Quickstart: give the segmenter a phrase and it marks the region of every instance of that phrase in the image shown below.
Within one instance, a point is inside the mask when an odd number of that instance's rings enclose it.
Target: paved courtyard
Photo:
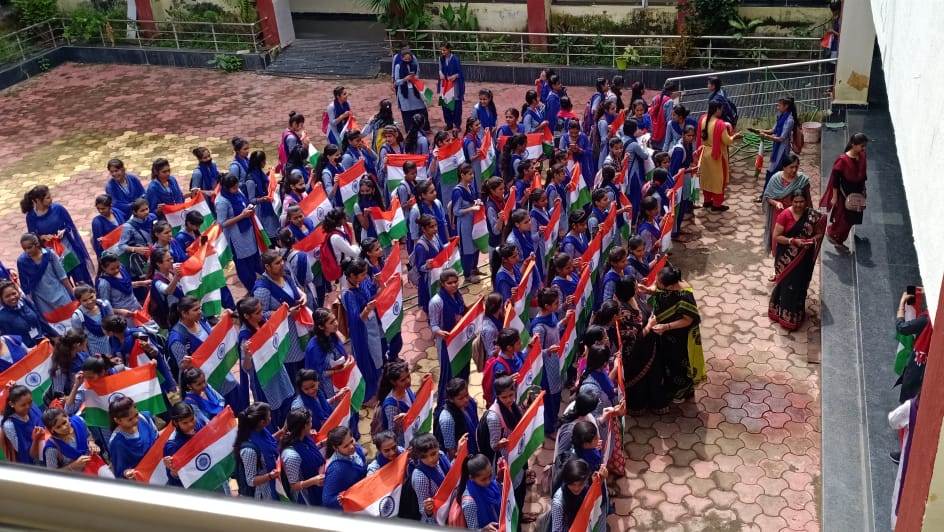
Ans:
[[[671,257],[695,289],[702,317],[701,329],[708,372],[692,403],[675,406],[669,414],[629,419],[624,444],[628,456],[627,477],[616,480],[615,515],[609,517],[612,530],[774,531],[819,529],[817,514],[820,479],[820,401],[818,365],[807,362],[819,358],[818,269],[810,293],[810,320],[800,331],[790,334],[770,324],[766,314],[772,264],[762,244],[763,219],[759,205],[752,202],[762,183],[754,179],[752,154],[735,155],[734,174],[729,190],[731,210],[721,214],[697,210]],[[168,157],[175,175],[187,183],[195,162],[190,150],[197,146],[209,146],[221,168],[231,161],[230,137],[242,136],[275,159],[277,141],[291,110],[308,116],[308,130],[319,147],[325,143],[320,131],[321,115],[336,82],[158,67],[66,65],[0,93],[0,229],[7,245],[0,247],[0,261],[11,267],[19,253],[18,236],[26,227],[17,203],[27,189],[38,184],[49,184],[55,200],[67,206],[83,235],[89,237],[94,196],[104,190],[106,160],[121,157],[130,171],[147,179],[152,159]],[[405,358],[415,365],[414,385],[427,373],[439,374],[428,325],[408,311],[403,327]],[[349,81],[355,117],[364,125],[376,111],[379,99],[393,97],[389,81]],[[522,105],[526,86],[492,85],[499,110]],[[818,191],[817,157],[805,154],[801,166]],[[581,113],[590,88],[570,88],[577,112]],[[485,284],[463,288],[468,303],[488,292]],[[547,442],[536,461],[542,465],[552,462],[552,442]],[[528,511],[544,511],[548,499],[531,496]],[[442,126],[441,113],[432,109],[433,127]],[[472,99],[482,85],[471,83],[466,92]],[[480,375],[471,377],[475,392],[480,395]]]

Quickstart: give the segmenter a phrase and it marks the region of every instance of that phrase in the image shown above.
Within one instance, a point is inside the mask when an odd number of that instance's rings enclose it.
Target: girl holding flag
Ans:
[[[535,267],[531,294],[535,293],[544,281],[544,273],[543,246],[541,237],[533,228],[533,223],[529,212],[524,209],[515,209],[510,216],[510,223],[506,225],[504,242],[517,248],[520,260],[527,260],[528,256],[534,258]]]
[[[131,212],[131,205],[136,199],[143,198],[145,194],[145,190],[140,180],[137,176],[127,172],[123,162],[119,159],[110,159],[106,166],[109,173],[110,177],[105,186],[105,194],[109,196],[113,199],[115,208],[122,212],[127,213]]]
[[[586,250],[589,243],[587,237],[588,220],[589,214],[585,211],[580,210],[570,213],[568,217],[569,226],[569,230],[562,241],[560,250],[565,254],[576,260],[580,259]]]
[[[501,294],[505,301],[509,301],[516,295],[515,292],[521,280],[522,274],[520,266],[520,254],[517,246],[507,242],[498,249],[498,254],[501,261],[501,266],[495,276],[494,286],[496,291]]]
[[[178,319],[176,303],[185,295],[179,284],[181,278],[180,265],[174,263],[173,257],[167,252],[162,249],[156,248],[151,253],[150,263],[148,272],[151,279],[150,294],[152,309],[148,309],[161,329],[170,329]]]
[[[363,160],[365,170],[379,188],[379,184],[376,176],[377,162],[377,156],[371,147],[366,144],[360,130],[356,129],[347,133],[341,148],[344,153],[341,160],[341,167],[345,170],[350,169],[358,160]]]
[[[206,340],[212,329],[209,323],[204,319],[200,301],[190,296],[184,296],[178,303],[179,320],[169,331],[167,342],[169,352],[174,356],[178,366],[182,371],[191,366],[192,362],[191,356]],[[231,372],[227,373],[224,383],[218,391],[226,402],[235,411],[240,411],[249,405],[249,376],[241,368],[238,382]],[[232,312],[225,309],[224,313]]]
[[[343,86],[338,86],[333,89],[333,100],[327,107],[325,112],[327,120],[327,142],[331,144],[340,145],[344,139],[342,137],[342,132],[349,119],[352,115],[351,107],[348,100],[349,96],[349,91]]]
[[[273,424],[277,427],[281,425],[290,408],[294,390],[291,380],[283,365],[268,382],[264,384],[260,382],[250,355],[247,350],[246,343],[266,321],[261,303],[255,297],[247,297],[237,302],[237,309],[241,325],[238,338],[241,352],[242,370],[251,377],[252,394],[255,401],[265,401]],[[272,409],[267,405],[275,405]]]
[[[483,350],[481,362],[476,358],[476,364],[480,371],[484,368],[484,364],[496,354],[497,339],[500,332],[503,327],[504,309],[504,300],[500,293],[493,292],[485,297],[484,306],[484,316],[480,333],[480,342]]]
[[[255,284],[257,275],[263,273],[261,264],[258,244],[256,240],[253,217],[255,213],[254,207],[246,198],[240,190],[238,178],[233,175],[226,175],[221,182],[221,191],[216,200],[216,213],[224,234],[231,248],[238,278],[247,290],[252,290]]]
[[[212,154],[208,148],[202,146],[193,149],[192,152],[198,163],[197,167],[192,172],[190,184],[190,189],[198,189],[202,191],[207,200],[208,204],[212,211],[213,206],[212,199],[219,182],[220,173],[217,166],[213,161]]]
[[[603,463],[603,456],[601,440],[596,423],[586,420],[580,420],[575,423],[573,427],[571,443],[572,445],[571,449],[573,456],[586,462],[593,471],[599,470]]]
[[[331,396],[330,402],[325,393],[321,391],[321,383],[318,374],[315,370],[302,368],[297,374],[295,380],[297,392],[292,401],[290,415],[298,410],[306,410],[310,415],[311,429],[320,430],[326,420],[331,414],[333,410],[331,404],[337,402],[341,394]],[[318,500],[320,505],[320,497]]]
[[[29,348],[33,347],[45,337],[53,338],[59,336],[58,332],[50,326],[31,302],[21,297],[20,288],[12,281],[4,280],[0,282],[0,334],[20,336],[24,345]]]
[[[313,274],[309,255],[292,247],[297,241],[293,230],[287,227],[280,230],[277,235],[277,240],[282,247],[281,255],[283,258],[288,275],[287,275],[304,294],[308,311],[313,311],[323,305],[326,288],[322,276]],[[302,219],[308,223],[301,226],[307,229],[306,225],[311,224],[310,220]],[[294,215],[300,217],[300,211]],[[298,226],[291,225],[297,229]],[[298,206],[293,206],[296,210]]]
[[[407,47],[403,47],[394,62],[392,75],[398,106],[401,111],[404,127],[410,127],[410,125],[420,121],[415,117],[419,116],[422,121],[419,126],[421,130],[428,130],[428,113],[423,96],[413,83],[419,81],[419,61],[413,56],[412,51]]]
[[[550,213],[548,210],[548,197],[544,188],[540,187],[532,190],[528,198],[527,204],[530,208],[529,214],[532,220],[532,229],[535,234],[536,238],[535,242],[540,254],[539,260],[543,263],[547,252],[543,238],[543,234],[550,222]]]
[[[308,186],[306,185],[304,177],[297,172],[293,171],[293,173],[283,177],[280,188],[280,193],[283,199],[283,211],[280,217],[280,221],[286,225],[290,224],[289,212],[293,207],[298,209],[298,205],[307,195]],[[304,218],[304,213],[299,212]]]
[[[373,435],[372,441],[376,450],[375,459],[368,464],[367,474],[369,475],[374,473],[384,466],[392,461],[400,455],[405,450],[397,444],[396,436],[391,430],[385,430]]]
[[[458,450],[460,440],[468,435],[473,435],[468,441],[470,455],[477,453],[477,442],[475,438],[478,425],[477,403],[469,393],[467,381],[460,378],[454,378],[449,380],[445,388],[446,394],[446,399],[439,413],[434,419],[434,434],[436,434],[441,446],[450,460],[454,460]]]
[[[505,186],[501,177],[495,176],[484,182],[482,189],[482,200],[486,210],[486,219],[489,236],[488,244],[492,250],[489,261],[491,281],[494,287],[495,278],[500,266],[500,260],[498,249],[502,242],[501,237],[505,223],[503,209],[504,202]]]
[[[351,431],[348,427],[340,426],[332,429],[328,434],[326,442],[326,452],[327,464],[322,495],[323,507],[332,509],[341,510],[339,495],[364,478],[367,473],[367,461],[364,451],[354,438]]]
[[[446,212],[437,196],[435,185],[431,180],[419,182],[416,186],[416,203],[411,210],[408,223],[411,237],[415,243],[421,238],[421,228],[418,222],[421,215],[431,216],[437,224],[437,231],[440,244],[445,245],[449,240],[449,232],[446,217]]]
[[[568,232],[568,223],[569,197],[567,179],[567,170],[565,165],[560,163],[552,163],[547,172],[547,177],[545,181],[544,187],[547,197],[547,205],[551,208],[555,208],[557,200],[561,201],[561,216],[556,239],[560,238]]]
[[[594,345],[589,348],[586,357],[586,367],[580,379],[580,391],[588,391],[597,395],[600,399],[594,414],[598,420],[602,417],[604,409],[613,408],[621,405],[617,394],[618,392],[614,383],[613,374],[606,369],[609,362],[609,350],[604,347]],[[604,440],[610,436],[607,426],[602,426],[600,432],[600,437]]]
[[[477,272],[479,251],[473,238],[474,214],[483,208],[480,200],[476,197],[473,170],[469,163],[464,163],[459,166],[459,184],[453,189],[449,209],[452,227],[459,238],[461,250],[461,262],[465,278],[468,283],[479,283]]]
[[[29,190],[20,202],[21,211],[26,215],[27,231],[38,236],[42,241],[44,245],[50,245],[51,240],[58,238],[65,249],[66,253],[71,252],[74,256],[75,262],[63,265],[69,267],[68,274],[75,283],[81,282],[90,283],[92,270],[91,261],[83,241],[68,211],[60,203],[54,203],[48,187],[44,185],[38,185]]]
[[[205,373],[198,367],[189,367],[181,371],[181,392],[184,402],[192,406],[197,419],[204,423],[208,423],[226,407],[225,399],[207,382]]]
[[[548,122],[545,117],[545,108],[535,90],[528,90],[525,95],[525,103],[521,108],[522,121],[526,134],[538,132],[541,128],[547,126]]]
[[[387,186],[386,163],[388,155],[393,154],[400,154],[404,153],[402,133],[397,126],[392,124],[383,127],[382,134],[384,141],[379,150],[377,167],[376,171],[380,182],[383,187],[384,195],[386,200],[385,204],[389,204],[389,197],[387,193]]]
[[[174,237],[171,225],[165,221],[156,221],[152,227],[151,235],[153,241],[152,250],[160,249],[171,256],[174,263],[181,263],[187,260],[188,256],[187,252],[179,242]]]
[[[628,252],[626,248],[622,247],[614,247],[609,252],[607,256],[607,268],[602,283],[602,292],[604,302],[613,298],[617,284],[622,278],[628,265]]]
[[[310,436],[313,426],[312,414],[306,409],[292,409],[287,417],[284,431],[279,442],[284,475],[291,489],[291,498],[298,504],[309,506],[321,506],[323,495],[322,489],[326,476],[321,472],[326,460]]]
[[[498,523],[501,503],[501,486],[496,482],[490,460],[484,454],[476,454],[467,460],[465,467],[466,476],[465,490],[461,498],[461,506],[466,522],[466,528],[470,530],[479,530]]]
[[[411,484],[416,494],[422,523],[437,524],[433,511],[434,507],[433,497],[442,483],[451,466],[450,461],[440,449],[439,443],[433,434],[425,433],[415,437],[411,443],[411,453],[415,466],[411,478]]]
[[[41,247],[39,238],[35,234],[27,233],[20,238],[20,242],[23,252],[17,260],[17,266],[21,287],[25,295],[29,297],[41,313],[46,314],[71,303],[73,299],[72,295],[73,287],[72,282],[67,275],[58,256],[50,250]]]
[[[377,392],[386,349],[386,342],[376,311],[376,304],[374,297],[373,283],[368,281],[367,263],[362,258],[346,259],[342,266],[345,278],[348,286],[341,293],[340,299],[346,313],[352,352],[366,384],[365,400],[371,402]]]
[[[151,172],[151,180],[144,195],[148,201],[150,211],[154,213],[163,219],[163,205],[183,203],[184,196],[175,177],[171,173],[171,169],[169,161],[164,158],[158,158],[152,163]]]
[[[403,127],[410,127],[404,140],[404,147],[405,153],[420,155],[429,155],[430,151],[429,142],[425,132],[427,125],[428,118],[426,115],[425,105],[421,115],[413,115],[412,122],[405,122]]]
[[[383,197],[374,180],[369,177],[364,177],[360,179],[357,201],[354,207],[355,219],[355,233],[359,242],[367,238],[377,238],[377,231],[368,213],[368,209],[373,208],[378,208],[383,210]]]
[[[11,381],[5,384],[8,389],[7,401],[3,414],[2,426],[3,434],[15,454],[7,459],[23,464],[39,464],[41,459],[41,453],[45,431],[43,430],[42,411],[33,402],[33,398],[30,389],[23,385],[15,385]]]
[[[580,130],[580,124],[575,120],[568,121],[566,130],[561,136],[558,145],[560,151],[567,153],[567,159],[571,164],[579,165],[582,176],[589,186],[591,186],[594,173],[593,171],[592,148],[590,140],[588,136]]]
[[[288,127],[282,134],[279,152],[279,161],[282,166],[281,173],[285,177],[297,171],[305,181],[308,176],[308,170],[306,164],[309,157],[308,149],[310,140],[307,133],[304,129],[305,119],[303,114],[290,111]]]
[[[274,198],[269,198],[269,177],[265,170],[267,158],[265,152],[257,150],[252,152],[247,163],[247,174],[244,183],[247,198],[256,206],[256,213],[263,229],[270,237],[274,238],[280,227],[279,215],[275,211],[273,204]]]
[[[142,364],[138,357],[142,353],[147,359],[156,361],[158,375],[162,381],[161,388],[167,403],[167,394],[177,391],[177,384],[164,356],[150,340],[148,335],[143,329],[135,327],[129,327],[126,319],[116,315],[111,315],[102,320],[102,329],[109,339],[110,351],[106,356],[128,368],[132,368]],[[140,353],[136,352],[140,349]]]
[[[466,121],[462,146],[466,164],[470,165],[474,175],[474,179],[472,182],[472,189],[477,192],[481,175],[479,164],[474,163],[479,157],[479,152],[481,145],[484,128],[481,121],[473,116],[468,118]],[[460,183],[461,181],[461,166],[460,168]]]
[[[82,471],[89,462],[91,455],[101,452],[90,434],[87,426],[82,418],[78,416],[69,416],[61,408],[50,408],[43,413],[42,417],[43,423],[50,435],[45,443],[42,454],[45,467],[49,469],[64,469],[72,471]]]
[[[610,137],[610,125],[616,118],[616,101],[607,99],[598,107],[593,119],[595,126],[591,138],[593,143],[594,153],[596,153],[594,175],[597,168],[602,167],[608,154],[608,150]]]
[[[102,245],[99,239],[104,237],[123,224],[127,219],[127,214],[112,207],[113,201],[110,196],[104,194],[96,196],[95,201],[95,207],[99,214],[93,218],[91,226],[92,236],[91,243],[97,257],[101,257],[105,250]]]
[[[569,530],[587,494],[591,472],[589,465],[582,459],[572,459],[564,465],[560,478],[560,486],[553,495],[550,504],[551,524],[549,532],[565,532]]]
[[[438,236],[439,230],[439,225],[434,217],[425,214],[418,216],[416,224],[419,230],[417,239],[411,256],[412,262],[412,267],[416,272],[416,282],[419,308],[428,314],[430,300],[429,261],[437,255],[443,248],[443,244]]]
[[[287,304],[289,308],[289,316],[291,323],[289,329],[289,350],[285,356],[284,365],[288,376],[295,375],[304,365],[305,346],[301,343],[300,339],[298,319],[299,313],[306,304],[306,297],[304,293],[295,283],[290,275],[286,275],[285,266],[285,261],[278,250],[268,250],[262,254],[262,262],[264,266],[265,273],[257,279],[252,292],[253,297],[260,302],[264,313],[272,313],[279,309],[282,304]]]
[[[128,270],[135,280],[147,280],[147,258],[150,252],[150,237],[154,222],[157,220],[157,215],[151,212],[147,198],[138,198],[131,206],[131,215],[124,224],[119,242],[115,250],[119,256],[127,256]],[[145,289],[140,295],[137,290],[135,294],[143,298],[146,293]],[[103,265],[99,262],[99,275]],[[112,302],[115,308],[123,308],[116,305]],[[98,290],[102,292],[100,285]]]
[[[311,179],[306,190],[312,190],[314,183],[321,182],[327,198],[333,198],[335,193],[335,188],[336,176],[343,171],[340,164],[340,160],[342,155],[339,146],[335,144],[329,144],[324,147],[313,171]],[[303,196],[295,198],[295,203],[300,202]]]
[[[347,354],[344,344],[338,334],[338,321],[332,312],[324,308],[318,308],[313,313],[313,320],[312,337],[306,349],[304,367],[315,371],[318,375],[318,391],[325,399],[332,398],[341,391],[335,389],[331,376],[355,363],[354,358]]]
[[[444,93],[443,88],[444,82],[448,80],[454,84],[454,97],[451,110],[448,105],[443,105],[443,117],[446,130],[460,128],[463,114],[462,109],[465,87],[464,76],[459,58],[452,51],[451,43],[443,42],[440,47],[441,55],[439,59],[439,80],[437,84],[437,90],[440,94]]]
[[[169,411],[170,420],[174,428],[174,432],[163,446],[164,465],[167,471],[167,485],[180,487],[184,486],[179,479],[178,472],[173,466],[172,456],[206,425],[206,420],[198,418],[191,404],[181,401],[172,406]]]
[[[72,315],[71,325],[74,330],[83,331],[87,338],[89,351],[95,354],[106,354],[110,353],[109,341],[101,326],[104,319],[113,314],[112,306],[106,301],[98,299],[95,289],[88,285],[81,284],[76,287],[74,294],[80,305]]]
[[[470,365],[465,367],[458,375],[450,375],[450,362],[446,343],[450,332],[467,311],[467,307],[459,290],[459,276],[454,270],[447,268],[442,271],[439,277],[440,292],[430,299],[428,314],[430,329],[437,341],[441,371],[437,396],[440,406],[446,399],[447,384],[451,378],[469,379]]]
[[[479,102],[474,105],[471,116],[479,121],[480,128],[477,132],[477,138],[481,141],[487,129],[494,133],[497,123],[498,117],[493,95],[491,89],[483,88],[478,93]]]
[[[44,395],[43,402],[49,404],[56,400],[62,400],[75,389],[77,381],[81,386],[81,378],[76,379],[80,372],[85,359],[89,356],[86,336],[82,330],[67,329],[65,333],[55,345],[52,354],[52,365],[50,372],[51,385]]]
[[[158,431],[149,413],[145,412],[139,412],[134,402],[130,397],[124,396],[109,402],[109,417],[112,426],[113,432],[108,445],[112,468],[116,478],[134,479],[136,473],[134,469],[158,438]]]
[[[557,427],[557,419],[559,414],[562,389],[561,370],[558,354],[560,341],[560,334],[557,315],[560,307],[560,295],[556,289],[544,287],[537,292],[537,299],[539,310],[538,315],[532,319],[529,325],[529,330],[532,337],[538,337],[542,348],[543,369],[541,386],[546,392],[544,398],[544,429],[546,437],[552,438],[556,437]]]
[[[279,454],[278,443],[268,427],[273,424],[273,412],[266,402],[255,402],[239,413],[237,433],[234,445],[234,453],[236,457],[236,474],[240,496],[252,498],[256,500],[278,500],[275,482],[279,480],[277,466]]]
[[[411,388],[411,380],[409,367],[405,361],[394,361],[385,365],[381,384],[377,397],[381,407],[373,414],[380,417],[382,429],[393,431],[396,436],[398,445],[404,446],[404,429],[402,425],[402,420],[406,415],[415,400],[415,394]]]
[[[480,429],[477,435],[479,452],[487,456],[494,465],[505,450],[508,435],[517,425],[523,414],[516,400],[516,385],[511,375],[503,375],[495,379],[493,390],[495,399],[485,412],[480,422]],[[513,330],[514,336],[518,339],[518,332]]]
[[[519,371],[524,362],[524,355],[521,351],[521,332],[509,326],[500,330],[496,341],[497,351],[496,356],[490,358],[483,373],[483,390],[485,399],[489,405],[493,404],[497,395],[496,384],[502,376],[513,375]]]
[[[551,279],[551,287],[555,289],[559,293],[560,301],[559,307],[563,313],[574,308],[575,293],[580,276],[575,267],[575,261],[567,253],[557,253],[552,260],[549,273]]]

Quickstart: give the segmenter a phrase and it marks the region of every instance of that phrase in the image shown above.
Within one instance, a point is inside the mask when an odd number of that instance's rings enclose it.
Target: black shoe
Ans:
[[[731,208],[730,207],[726,205],[722,205],[718,206],[713,206],[709,209],[713,212],[723,212],[727,211]]]
[[[889,455],[891,459],[895,464],[899,464],[900,462],[901,455],[901,451],[894,451],[889,453]]]

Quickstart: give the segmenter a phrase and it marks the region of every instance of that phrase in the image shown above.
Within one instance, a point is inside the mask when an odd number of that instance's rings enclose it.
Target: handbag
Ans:
[[[866,197],[860,193],[850,193],[846,195],[845,202],[845,208],[850,211],[861,212],[865,210],[866,206]]]

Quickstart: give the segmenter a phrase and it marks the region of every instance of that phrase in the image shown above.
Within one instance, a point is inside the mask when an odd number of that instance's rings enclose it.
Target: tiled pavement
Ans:
[[[749,159],[735,163],[728,213],[716,214],[698,210],[672,257],[695,288],[701,312],[708,378],[697,390],[694,402],[674,407],[668,415],[628,419],[625,443],[628,477],[610,480],[618,491],[611,529],[741,531],[817,530],[820,460],[820,415],[818,366],[806,364],[819,354],[818,273],[811,288],[811,320],[800,332],[786,333],[768,323],[766,308],[771,263],[761,244],[762,220],[759,207],[751,201],[759,191]],[[239,134],[274,157],[279,134],[291,109],[305,113],[316,144],[321,145],[320,115],[336,82],[156,67],[66,65],[0,94],[0,231],[8,243],[0,249],[0,260],[11,266],[18,254],[17,237],[26,227],[17,201],[31,185],[50,184],[55,199],[68,207],[81,231],[88,231],[93,213],[93,197],[103,189],[106,160],[120,156],[132,172],[146,175],[154,157],[168,157],[175,174],[187,180],[194,163],[190,150],[197,145],[208,145],[222,167],[232,158],[227,139]],[[415,365],[414,385],[428,372],[439,373],[428,327],[409,313],[404,320],[404,357]],[[378,100],[393,95],[389,83],[381,80],[344,83],[352,88],[354,113],[363,124],[375,112]],[[499,109],[521,105],[525,86],[492,86]],[[804,157],[803,169],[818,184],[819,172],[812,157]],[[590,93],[588,88],[571,88],[571,94],[580,107]],[[530,512],[546,509],[547,498],[529,497]],[[467,301],[486,293],[486,285],[467,288]],[[553,450],[545,446],[537,458],[538,464],[549,464]],[[440,113],[433,109],[434,128],[442,123]],[[475,95],[479,86],[471,83],[466,93]],[[473,386],[479,391],[480,376],[472,375]]]

